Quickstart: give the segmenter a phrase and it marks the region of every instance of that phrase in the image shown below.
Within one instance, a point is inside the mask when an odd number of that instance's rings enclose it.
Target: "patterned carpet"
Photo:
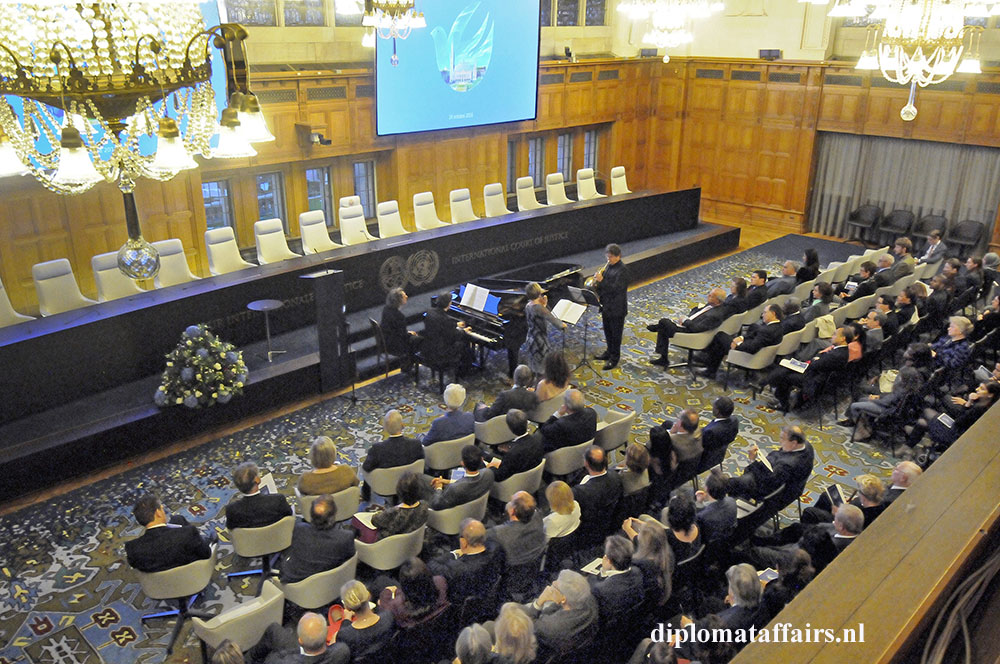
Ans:
[[[332,399],[144,467],[135,469],[0,519],[0,664],[28,662],[45,664],[163,662],[171,621],[140,622],[141,615],[152,611],[157,604],[145,598],[125,562],[123,543],[141,532],[131,517],[131,505],[139,491],[156,490],[170,513],[180,514],[220,534],[218,573],[199,607],[215,612],[232,607],[254,591],[256,582],[242,577],[227,583],[223,573],[246,566],[235,557],[222,529],[223,508],[236,492],[228,476],[236,464],[249,458],[274,474],[279,488],[290,495],[295,477],[308,468],[308,443],[321,433],[337,439],[342,460],[354,465],[371,443],[381,439],[380,418],[389,407],[402,411],[409,432],[424,432],[442,408],[426,374],[419,388],[403,375],[358,390],[364,400],[345,414],[346,400]],[[682,315],[704,299],[709,288],[762,267],[774,273],[785,258],[798,259],[807,245],[818,249],[822,264],[846,258],[857,247],[799,236],[787,237],[631,291],[630,310],[621,365],[613,371],[597,373],[583,366],[572,378],[596,408],[640,412],[633,433],[634,440],[645,441],[650,426],[688,406],[707,412],[713,399],[724,392],[722,384],[690,376],[685,369],[665,371],[646,362],[655,340],[644,326],[664,315]],[[803,425],[817,453],[817,462],[802,503],[808,504],[830,480],[850,485],[856,475],[871,471],[888,478],[893,459],[870,445],[850,442],[848,430],[828,423],[819,431],[813,414],[783,416],[769,407],[766,395],[753,401],[749,390],[729,386],[742,422],[740,438],[731,448],[724,468],[733,474],[746,464],[747,443],[755,441],[763,448],[775,445],[780,427],[787,422]],[[471,400],[489,402],[502,386],[495,376],[506,357],[496,353],[488,362],[492,370],[465,382]],[[186,628],[170,662],[200,662],[197,638]],[[574,366],[584,343],[581,330],[572,330],[564,342]],[[597,316],[590,323],[590,348],[602,340]],[[553,345],[563,344],[561,334],[553,332]]]

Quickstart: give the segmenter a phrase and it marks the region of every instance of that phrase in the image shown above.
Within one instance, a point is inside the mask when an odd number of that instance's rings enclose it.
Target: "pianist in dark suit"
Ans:
[[[420,339],[416,332],[407,330],[405,317],[401,310],[408,300],[408,296],[402,288],[397,287],[390,290],[381,314],[381,326],[388,354],[403,358],[403,366],[404,370],[409,367],[412,361],[413,354],[418,348]]]
[[[292,515],[292,509],[285,496],[278,494],[268,494],[260,492],[261,475],[257,466],[254,462],[244,462],[237,466],[233,474],[233,481],[243,496],[229,505],[225,509],[227,529],[240,528],[257,528],[270,525],[285,517]]]
[[[498,415],[504,415],[512,409],[518,409],[530,414],[539,403],[537,395],[530,386],[534,380],[534,374],[528,366],[523,364],[517,366],[513,374],[514,386],[510,389],[501,392],[493,404],[488,407],[484,404],[480,404],[475,411],[475,417],[477,421],[486,421]]]
[[[128,564],[136,570],[149,573],[162,571],[211,557],[212,553],[209,541],[201,537],[196,527],[190,524],[182,516],[172,516],[169,524],[164,509],[158,498],[152,494],[144,494],[138,499],[132,511],[137,522],[145,527],[145,531],[140,537],[125,543],[125,548]]]
[[[616,244],[608,244],[605,251],[607,260],[606,267],[594,275],[595,289],[600,299],[603,324],[607,346],[605,352],[595,358],[605,360],[604,370],[614,368],[619,362],[624,325],[627,312],[627,292],[630,280],[629,272],[621,257],[621,248]]]
[[[421,355],[431,364],[457,368],[458,375],[464,375],[471,368],[472,356],[468,343],[465,322],[458,322],[447,314],[451,301],[451,292],[441,294],[433,301],[431,309],[426,312],[421,344]]]
[[[660,319],[657,323],[647,326],[649,330],[657,333],[656,346],[655,350],[659,357],[652,359],[651,363],[656,365],[665,366],[669,363],[668,354],[670,340],[677,332],[694,333],[703,332],[714,329],[722,323],[729,314],[729,309],[724,303],[726,292],[720,288],[715,288],[710,291],[705,305],[693,308],[689,315],[677,322],[664,318]]]

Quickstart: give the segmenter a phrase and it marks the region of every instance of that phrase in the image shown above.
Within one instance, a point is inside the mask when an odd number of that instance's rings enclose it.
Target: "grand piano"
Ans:
[[[476,279],[469,283],[489,290],[485,305],[481,311],[461,304],[466,285],[457,288],[451,292],[452,301],[448,311],[449,316],[468,324],[471,340],[483,350],[506,350],[508,358],[508,374],[512,375],[518,363],[518,350],[526,339],[527,327],[524,311],[527,303],[525,288],[530,282],[538,282],[548,293],[548,304],[550,309],[561,299],[568,296],[568,287],[580,287],[582,266],[568,263],[547,262],[529,266],[492,276]]]

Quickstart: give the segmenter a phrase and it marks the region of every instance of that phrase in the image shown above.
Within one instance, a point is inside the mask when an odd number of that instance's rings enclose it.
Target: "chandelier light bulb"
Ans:
[[[95,168],[88,151],[84,146],[80,132],[71,124],[62,129],[60,145],[58,166],[52,180],[58,186],[79,191],[85,191],[104,179]]]
[[[374,28],[370,28],[366,29],[365,33],[362,38],[361,45],[366,48],[374,48],[376,44],[376,38]]]
[[[186,149],[175,120],[168,118],[161,118],[157,135],[157,150],[150,169],[162,174],[170,173],[175,174],[182,170],[192,169],[198,166]]]
[[[29,171],[17,154],[12,144],[4,136],[0,135],[0,177],[7,177],[21,175],[26,175]]]
[[[270,133],[265,120],[258,99],[254,93],[245,94],[238,116],[242,132],[250,143],[267,142],[274,141],[275,137]]]
[[[979,58],[973,57],[966,57],[961,61],[956,70],[957,73],[982,74],[981,64]]]
[[[212,152],[212,158],[243,158],[255,156],[257,153],[240,130],[240,123],[238,119],[238,110],[230,106],[223,110],[218,131],[219,140],[218,145]]]

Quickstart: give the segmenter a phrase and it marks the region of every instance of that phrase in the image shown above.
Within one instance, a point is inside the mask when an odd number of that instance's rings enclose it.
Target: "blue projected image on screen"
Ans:
[[[533,119],[536,111],[539,36],[537,0],[441,0],[422,5],[427,27],[413,31],[406,40],[397,40],[398,65],[392,65],[393,41],[378,39],[376,47],[376,104],[377,134],[384,135],[463,127]]]

